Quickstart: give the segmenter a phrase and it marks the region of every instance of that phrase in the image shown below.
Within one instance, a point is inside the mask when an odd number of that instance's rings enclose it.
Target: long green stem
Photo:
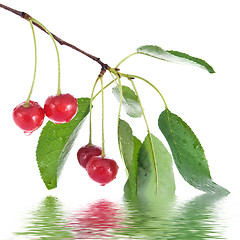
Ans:
[[[28,96],[27,99],[23,105],[23,106],[27,107],[29,106],[29,102],[32,94],[35,82],[36,75],[37,59],[37,54],[36,39],[34,30],[32,21],[30,19],[29,23],[30,21],[30,25],[32,30],[34,42],[35,56],[35,61],[34,74],[32,83],[30,91]]]
[[[158,174],[157,169],[156,158],[154,148],[153,142],[151,134],[148,123],[146,117],[141,101],[137,90],[134,83],[132,79],[130,79],[131,82],[135,92],[138,98],[140,106],[143,116],[147,130],[149,136],[152,152],[154,163],[155,172],[156,180],[156,191],[158,194]]]
[[[60,79],[60,58],[58,48],[56,44],[56,42],[52,34],[51,33],[45,26],[35,19],[31,17],[30,20],[31,20],[41,26],[49,35],[53,41],[56,51],[57,55],[58,65],[58,82],[57,95],[60,95],[61,94]]]
[[[104,77],[100,76],[101,83],[102,99],[102,153],[101,155],[104,159],[105,155],[105,145],[104,130],[104,97],[103,82],[103,78]]]
[[[120,77],[119,77],[117,73],[116,76],[118,80],[119,89],[120,93],[120,102],[119,106],[118,119],[118,124],[119,122],[121,112],[122,104],[123,95],[122,90],[122,86]]]
[[[91,95],[90,104],[90,113],[89,111],[90,116],[88,117],[90,117],[89,130],[89,145],[93,144],[92,143],[92,103],[95,98],[102,92],[102,90],[99,91],[93,96],[96,86],[97,83],[99,79],[99,77],[98,77],[94,84]],[[113,80],[103,87],[103,90],[104,90],[108,87],[117,80],[115,79]]]
[[[168,109],[166,102],[162,94],[161,93],[152,83],[145,79],[139,76],[135,75],[127,74],[119,73],[119,75],[127,78],[130,79],[138,78],[138,79],[142,80],[148,84],[156,90],[162,99],[164,103],[166,109]]]
[[[134,52],[136,53],[133,53],[129,55],[119,62],[116,67],[117,68],[126,60],[132,56],[136,54],[138,54],[138,52]]]
[[[113,73],[116,77],[117,78],[112,81],[115,81],[117,79],[118,81],[118,86],[120,90],[120,102],[118,116],[118,124],[119,122],[120,116],[122,104],[123,95],[122,90],[121,80],[118,72],[116,69],[110,68],[109,71],[111,74],[112,75]]]
[[[113,80],[103,87],[103,90],[104,90],[108,87],[117,80],[115,79]],[[94,100],[102,91],[101,89],[100,91],[99,91],[94,95],[92,100]]]
[[[89,115],[90,113],[89,120],[90,118],[89,127],[89,145],[93,144],[92,143],[92,103],[94,99],[96,96],[94,98],[93,96],[96,85],[99,79],[99,77],[98,77],[95,82],[92,90],[90,102],[90,110],[88,111],[90,111]]]

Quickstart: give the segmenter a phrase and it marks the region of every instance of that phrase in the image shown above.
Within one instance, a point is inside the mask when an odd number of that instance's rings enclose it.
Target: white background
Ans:
[[[237,196],[239,189],[239,149],[240,117],[239,72],[240,38],[238,34],[240,19],[237,2],[233,0],[184,1],[129,1],[97,0],[79,1],[72,0],[66,1],[26,1],[0,1],[15,9],[26,12],[44,24],[51,31],[61,38],[98,57],[104,62],[113,67],[123,58],[136,51],[137,47],[148,44],[158,45],[167,50],[177,50],[205,60],[215,69],[216,73],[212,75],[197,67],[180,65],[163,62],[143,56],[134,56],[121,66],[121,72],[136,74],[146,78],[157,86],[164,96],[170,110],[183,118],[191,127],[203,145],[214,181],[228,189],[232,196]],[[0,9],[0,55],[1,107],[0,130],[1,136],[0,187],[1,239],[7,239],[10,234],[23,226],[21,220],[27,209],[40,201],[49,194],[56,196],[69,208],[80,205],[97,198],[106,197],[117,201],[122,195],[122,190],[126,179],[124,167],[118,151],[116,131],[118,104],[111,93],[111,87],[106,92],[106,154],[118,162],[120,169],[117,179],[103,188],[89,179],[85,172],[78,164],[76,158],[77,149],[88,142],[88,117],[83,127],[65,166],[57,189],[48,192],[41,180],[35,159],[35,151],[41,128],[27,138],[15,125],[12,119],[12,111],[14,107],[25,100],[28,94],[33,76],[34,60],[34,52],[32,35],[29,23],[10,12]],[[91,89],[100,69],[99,65],[81,54],[65,46],[60,46],[62,93],[72,93],[75,97],[89,97]],[[35,28],[38,52],[38,61],[36,83],[31,100],[38,101],[42,106],[47,97],[56,93],[57,87],[57,57],[52,40],[43,32]],[[140,82],[136,81],[149,123],[151,131],[165,143],[166,143],[157,126],[157,119],[164,107],[160,98],[151,88]],[[101,104],[101,98],[97,98],[93,110],[94,143],[101,146]],[[182,180],[175,168],[177,195],[181,198],[187,198],[199,193]],[[131,120],[123,112],[122,117],[130,122],[135,135],[143,140],[146,134],[146,130],[143,119]],[[229,239],[234,239],[235,220],[227,216]],[[234,211],[237,204],[233,197],[232,204],[225,212]],[[105,79],[106,83],[112,79],[107,73]]]

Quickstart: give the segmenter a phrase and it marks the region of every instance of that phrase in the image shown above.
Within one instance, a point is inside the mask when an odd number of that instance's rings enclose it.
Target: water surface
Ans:
[[[183,202],[176,199],[159,200],[157,201],[140,199],[136,200],[123,198],[122,202],[115,203],[106,199],[100,199],[88,204],[84,207],[67,212],[63,210],[63,206],[57,197],[47,196],[27,217],[26,223],[23,231],[15,233],[16,239],[47,239],[51,240],[70,239],[163,239],[171,240],[174,239],[178,240],[185,239],[195,240],[200,239],[226,239],[226,231],[227,225],[222,214],[222,203],[227,197],[204,194]]]

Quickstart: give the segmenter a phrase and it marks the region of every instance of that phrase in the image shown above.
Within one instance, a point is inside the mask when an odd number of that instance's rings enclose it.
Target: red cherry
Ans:
[[[89,160],[94,156],[98,156],[102,154],[102,149],[99,147],[95,145],[85,145],[78,150],[77,155],[78,161],[80,165],[84,168],[86,168],[86,166]]]
[[[65,123],[71,121],[77,112],[78,108],[78,103],[76,98],[69,94],[59,94],[61,95],[52,96],[48,97],[45,103],[44,108],[46,115],[49,119],[55,123]]]
[[[115,179],[119,168],[117,164],[114,160],[100,156],[93,156],[88,162],[86,168],[90,178],[99,183],[103,186],[108,183]]]
[[[24,102],[15,107],[13,111],[13,118],[17,126],[21,128],[26,134],[30,134],[41,126],[43,122],[45,114],[43,109],[37,102],[29,101],[29,106],[25,106],[24,103]]]

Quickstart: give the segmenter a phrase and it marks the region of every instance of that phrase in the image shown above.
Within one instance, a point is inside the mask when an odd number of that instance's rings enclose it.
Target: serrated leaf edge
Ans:
[[[84,113],[85,116],[84,117],[75,128],[72,133],[68,138],[66,143],[63,148],[62,151],[60,150],[56,150],[52,152],[59,151],[61,152],[58,159],[58,161],[57,174],[54,175],[52,179],[49,183],[45,183],[44,179],[43,178],[43,174],[40,169],[39,165],[39,161],[37,161],[38,169],[41,177],[44,183],[48,190],[50,190],[56,188],[57,188],[57,183],[56,181],[56,186],[54,187],[51,186],[55,178],[59,176],[60,175],[59,170],[59,161],[61,157],[64,150],[68,144],[71,137],[77,131],[79,131],[82,124],[85,120],[89,111],[89,110],[90,105]],[[81,101],[85,100],[89,100],[89,98],[78,98],[79,102],[81,99]],[[53,123],[50,121],[49,120],[43,128],[49,123]],[[41,133],[38,140],[38,142],[37,146],[38,146],[41,135]],[[76,121],[74,118],[70,121]],[[36,149],[36,153],[37,155],[38,148]],[[66,161],[66,159],[63,164],[64,165]],[[69,124],[67,123],[62,123],[65,124]],[[66,155],[65,158],[67,157]],[[48,136],[47,134],[46,136]],[[52,187],[49,187],[50,186]]]

